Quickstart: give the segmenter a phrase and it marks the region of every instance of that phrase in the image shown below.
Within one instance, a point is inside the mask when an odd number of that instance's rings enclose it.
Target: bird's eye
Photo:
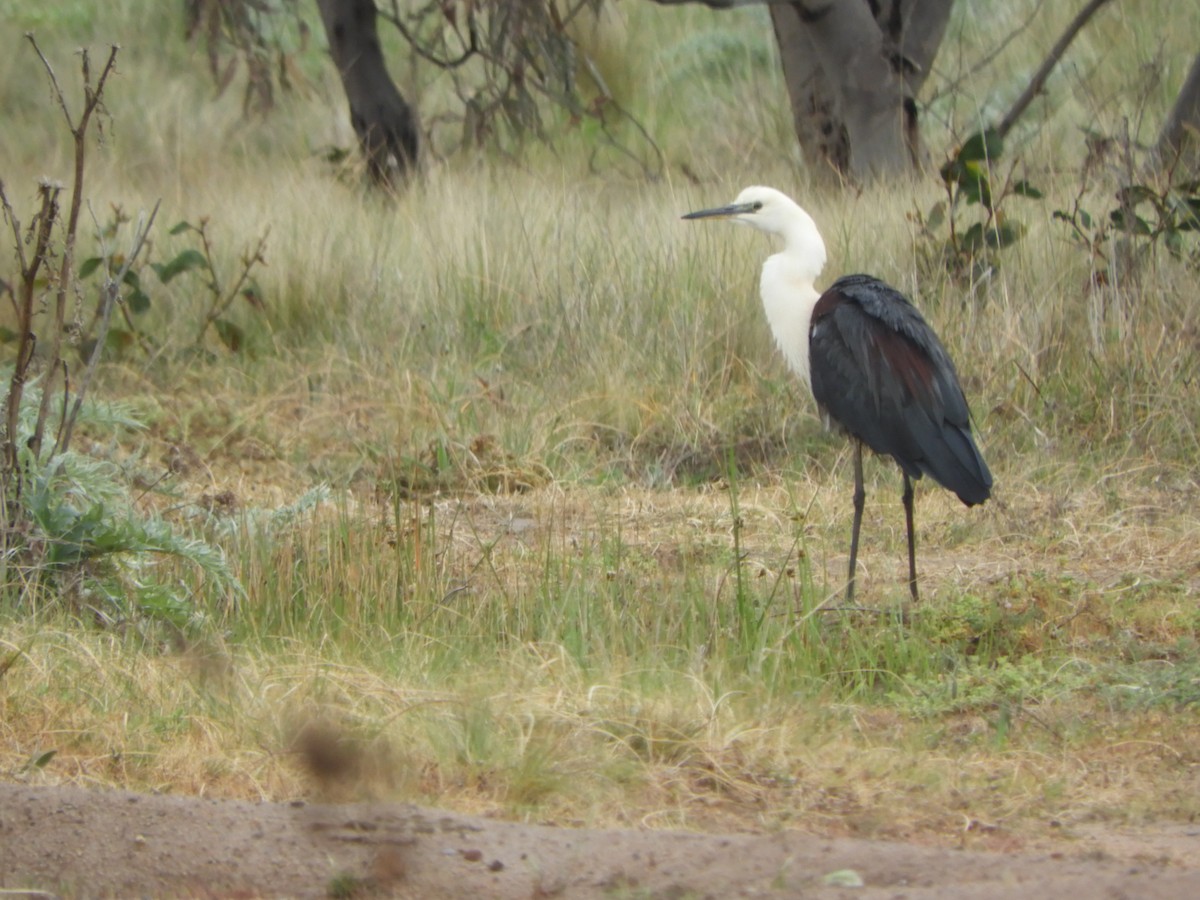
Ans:
[[[764,204],[760,201],[756,201],[752,203],[752,210],[756,212],[761,210]]]

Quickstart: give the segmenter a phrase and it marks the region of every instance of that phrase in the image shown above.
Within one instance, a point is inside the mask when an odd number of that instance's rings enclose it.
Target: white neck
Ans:
[[[824,267],[827,257],[825,245],[810,217],[805,213],[803,219],[798,219],[788,225],[788,229],[780,234],[784,242],[784,249],[780,255],[788,256],[797,277],[804,279],[806,286],[812,287]]]
[[[770,257],[763,266],[760,289],[763,305],[775,340],[792,370],[811,388],[809,349],[809,329],[814,308],[820,294],[813,284],[819,269],[814,273],[811,266],[805,266],[797,255],[785,251]]]

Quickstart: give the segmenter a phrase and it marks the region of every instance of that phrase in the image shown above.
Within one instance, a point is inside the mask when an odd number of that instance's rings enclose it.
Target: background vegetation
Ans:
[[[10,532],[0,613],[0,769],[7,777],[278,799],[301,794],[403,798],[563,822],[714,826],[783,825],[875,835],[1011,828],[1196,815],[1197,585],[1198,258],[1194,239],[1099,233],[1121,184],[1140,183],[1139,148],[1151,143],[1192,57],[1200,12],[1165,0],[1121,0],[1088,27],[990,175],[1034,184],[1042,196],[1004,200],[1020,239],[948,255],[949,221],[976,222],[972,206],[947,207],[939,178],[830,194],[814,192],[796,155],[765,13],[621,4],[628,20],[622,102],[662,150],[657,178],[582,123],[559,122],[555,141],[503,158],[430,154],[421,178],[399,197],[375,197],[328,149],[353,145],[333,73],[319,46],[295,47],[296,85],[268,116],[245,118],[236,91],[215,96],[202,48],[183,41],[181,18],[139,0],[92,6],[0,0],[0,178],[26,220],[41,176],[70,180],[72,147],[23,31],[32,30],[75,104],[75,47],[123,45],[89,163],[81,261],[128,246],[138,213],[162,202],[138,282],[145,299],[100,369],[92,395],[123,406],[82,424],[76,445],[133,520],[159,523],[220,559],[140,545],[114,570],[88,558],[46,574]],[[681,212],[727,201],[750,182],[780,186],[813,212],[831,248],[830,273],[870,270],[914,295],[957,360],[998,487],[993,503],[969,513],[927,485],[918,492],[923,605],[904,605],[903,528],[894,466],[870,465],[860,609],[832,610],[824,601],[840,589],[851,504],[844,441],[826,435],[772,347],[754,288],[767,245],[748,233],[679,222]],[[1071,11],[1058,4],[960,2],[930,87],[928,144],[945,152],[1004,112]],[[394,57],[394,72],[428,119],[453,96],[438,76]],[[210,312],[248,267],[254,279],[209,328]],[[56,496],[96,498],[85,473]],[[17,281],[7,252],[0,278]]]

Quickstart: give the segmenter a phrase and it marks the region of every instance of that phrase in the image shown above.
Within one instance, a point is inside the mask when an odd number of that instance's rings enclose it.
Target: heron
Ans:
[[[822,293],[814,286],[826,263],[826,248],[813,218],[788,196],[772,188],[755,186],[744,189],[732,204],[685,214],[683,219],[723,218],[782,238],[783,250],[769,257],[761,270],[760,295],[773,336],[788,364],[809,389],[826,424],[847,434],[853,442],[854,504],[846,603],[853,602],[860,528],[865,501],[862,458],[864,444],[880,456],[891,456],[901,469],[908,546],[909,588],[913,601],[918,601],[913,512],[913,482],[926,475],[953,492],[968,507],[982,503],[990,497],[993,479],[972,435],[968,408],[954,364],[936,334],[907,296],[879,279],[865,274],[843,275]]]

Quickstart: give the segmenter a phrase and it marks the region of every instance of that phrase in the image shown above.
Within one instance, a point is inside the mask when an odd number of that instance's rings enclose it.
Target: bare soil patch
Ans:
[[[1174,826],[1142,831],[1091,831],[1030,851],[1001,853],[818,836],[792,831],[769,834],[702,834],[663,831],[571,829],[507,822],[402,804],[345,804],[266,803],[7,784],[0,785],[0,884],[6,897],[24,888],[66,897],[263,897],[536,898],[647,897],[980,898],[1138,897],[1147,900],[1200,896],[1200,827]],[[854,875],[862,879],[860,888],[828,883]]]

